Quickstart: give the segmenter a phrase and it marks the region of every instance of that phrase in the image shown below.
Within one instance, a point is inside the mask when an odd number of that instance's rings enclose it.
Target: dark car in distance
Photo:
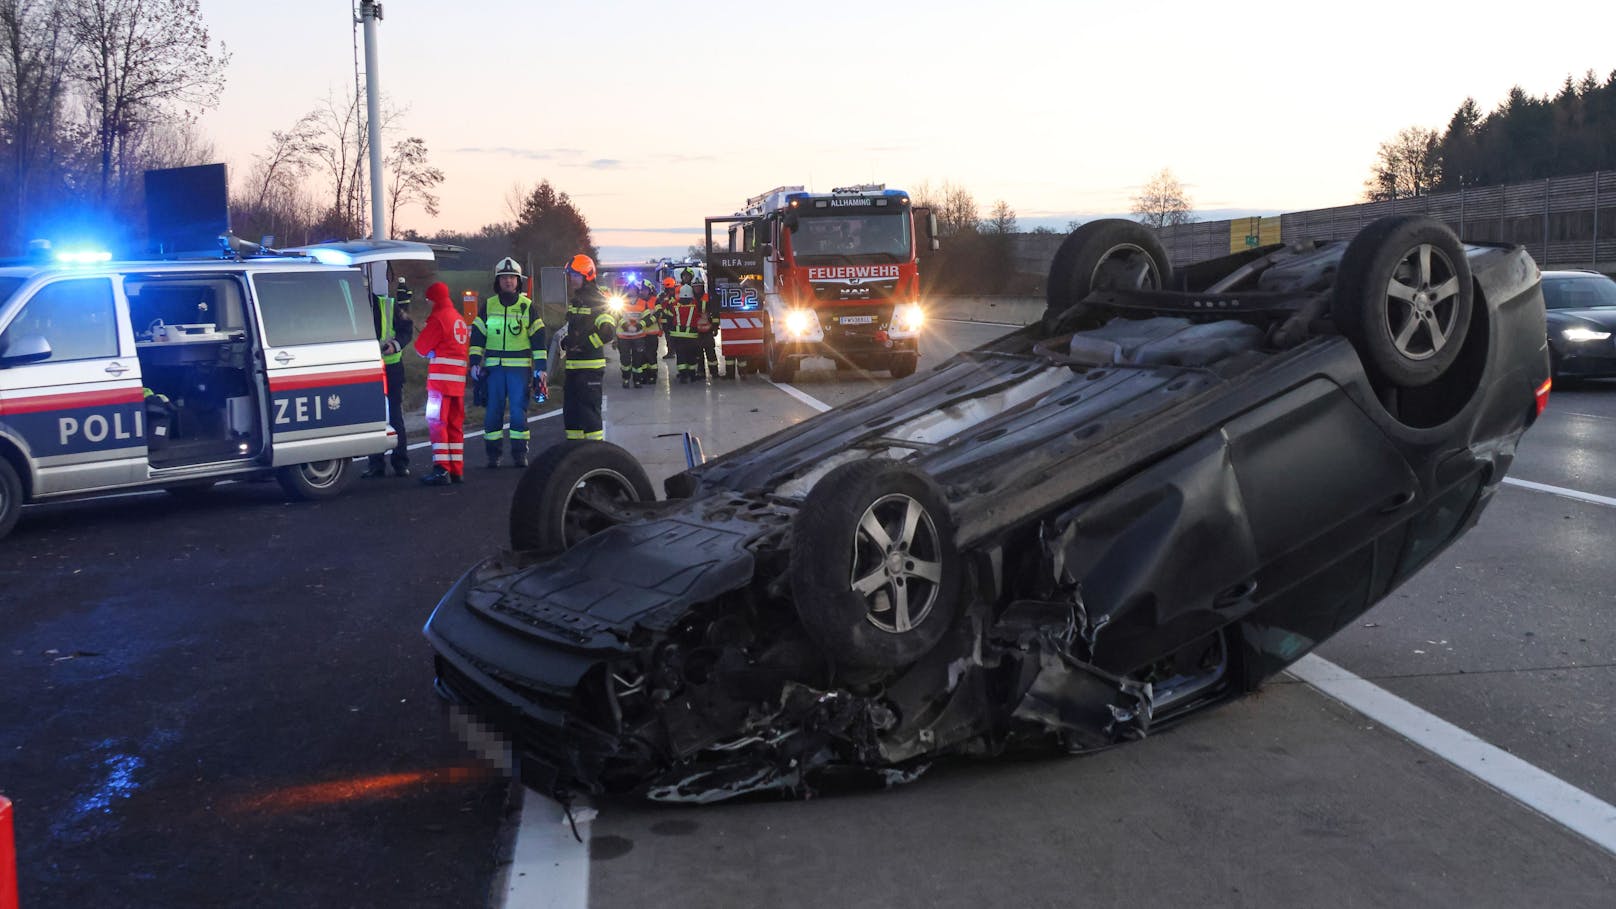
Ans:
[[[1547,312],[1547,327],[1552,373],[1556,379],[1616,377],[1616,280],[1596,272],[1570,271],[1547,271],[1542,274],[1542,290]]]
[[[1054,256],[1043,321],[668,479],[660,502],[631,453],[604,442],[565,443],[546,450],[521,478],[511,510],[511,546],[472,568],[447,592],[426,624],[441,696],[510,740],[525,784],[558,797],[603,792],[700,803],[768,789],[800,794],[841,772],[908,781],[941,755],[993,755],[1018,746],[1085,752],[1132,740],[1253,690],[1375,604],[1473,526],[1510,467],[1518,441],[1544,407],[1550,386],[1538,268],[1519,246],[1461,243],[1444,224],[1415,216],[1374,221],[1348,242],[1277,244],[1174,270],[1152,232],[1133,222],[1102,219],[1077,228]]]

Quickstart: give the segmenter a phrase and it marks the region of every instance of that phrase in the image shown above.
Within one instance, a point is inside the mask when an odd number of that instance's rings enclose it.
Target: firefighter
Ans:
[[[463,438],[465,410],[464,401],[468,346],[471,332],[451,302],[448,287],[441,281],[428,286],[426,296],[433,305],[427,322],[414,343],[415,351],[429,359],[426,414],[433,451],[434,470],[420,480],[431,487],[462,483],[464,456]]]
[[[677,383],[688,384],[695,380],[696,360],[699,355],[699,337],[698,322],[701,316],[701,310],[692,281],[692,273],[687,269],[681,274],[668,331],[669,343],[676,357]]]
[[[413,296],[403,276],[397,278],[397,289],[393,297],[372,295],[374,322],[382,350],[387,394],[389,421],[398,440],[390,458],[395,476],[407,478],[410,474],[407,433],[405,425],[403,400],[406,377],[402,362],[404,345],[409,343],[414,335],[414,326],[408,310]],[[370,455],[366,470],[360,474],[367,479],[385,477],[386,452]]]
[[[514,259],[506,256],[495,266],[494,293],[487,299],[483,313],[473,322],[469,360],[473,379],[487,382],[487,400],[484,424],[484,442],[488,468],[498,468],[504,440],[508,435],[514,466],[526,467],[530,434],[526,414],[529,381],[536,379],[542,386],[546,380],[547,352],[543,320],[537,306],[521,291],[522,269]]]
[[[720,316],[715,303],[709,299],[704,282],[695,279],[692,283],[694,294],[700,308],[697,324],[698,335],[697,348],[697,377],[704,380],[718,377],[718,359],[716,339],[720,324]]]
[[[662,288],[657,297],[657,306],[659,314],[658,325],[664,332],[670,331],[677,299],[677,292],[678,282],[673,276],[667,276],[662,279]],[[671,336],[667,336],[666,341],[666,353],[661,359],[673,359],[675,355]]]
[[[646,279],[641,282],[640,297],[645,301],[649,315],[647,321],[647,337],[642,343],[643,358],[639,377],[642,384],[656,386],[659,381],[659,359],[663,330],[662,326],[666,319],[667,315],[663,307],[663,300],[652,281]]]
[[[563,417],[566,439],[603,440],[602,406],[605,359],[604,348],[615,336],[615,318],[609,310],[606,299],[596,284],[596,268],[592,258],[578,253],[564,267],[571,294],[567,309]]]
[[[654,360],[655,355],[655,339],[650,336],[649,329],[655,318],[655,303],[643,293],[644,288],[636,283],[624,287],[624,303],[617,319],[617,347],[623,388],[646,384],[647,342],[653,345],[649,356]]]

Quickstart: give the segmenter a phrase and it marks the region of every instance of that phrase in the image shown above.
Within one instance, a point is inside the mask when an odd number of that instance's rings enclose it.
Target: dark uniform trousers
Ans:
[[[563,418],[566,437],[570,439],[604,440],[602,408],[604,368],[573,369],[566,368],[564,383]]]
[[[397,444],[390,454],[390,460],[395,470],[403,469],[409,465],[408,443],[406,430],[403,397],[406,380],[404,365],[400,363],[384,364],[387,393],[389,423],[396,435]],[[369,464],[374,468],[380,469],[384,460],[384,454],[370,455]]]

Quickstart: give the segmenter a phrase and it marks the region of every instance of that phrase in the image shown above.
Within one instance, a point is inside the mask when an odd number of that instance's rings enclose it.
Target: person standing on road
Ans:
[[[697,379],[718,378],[717,335],[720,323],[720,316],[716,306],[709,298],[704,283],[700,280],[694,280],[692,286],[700,312],[697,321],[698,340],[697,345]]]
[[[695,380],[696,360],[700,354],[698,322],[701,312],[692,283],[692,273],[687,269],[681,274],[681,282],[678,286],[668,333],[669,343],[676,357],[677,384],[687,384]]]
[[[448,286],[441,281],[428,286],[426,296],[433,306],[427,322],[414,344],[416,352],[429,359],[426,414],[433,451],[434,470],[420,480],[424,485],[439,486],[462,482],[464,454],[465,381],[470,330],[451,302]]]
[[[565,269],[571,295],[567,309],[563,414],[566,439],[605,440],[602,416],[603,382],[605,362],[604,348],[615,336],[615,319],[608,307],[606,299],[596,284],[596,266],[587,255],[578,254],[571,259]]]
[[[373,318],[382,350],[390,425],[394,431],[397,443],[390,457],[395,476],[406,477],[410,476],[408,446],[403,404],[406,376],[402,362],[404,345],[410,343],[414,333],[414,325],[409,313],[412,294],[403,276],[398,276],[396,294],[391,298],[372,294]],[[386,453],[370,455],[367,469],[360,474],[366,478],[385,477]]]
[[[616,326],[616,342],[623,388],[636,387],[646,383],[642,378],[647,368],[646,345],[648,338],[648,324],[654,317],[654,303],[642,294],[642,288],[636,284],[625,286],[623,307],[618,315]],[[651,366],[654,370],[654,347]]]
[[[472,324],[469,357],[472,379],[487,382],[487,403],[484,424],[484,441],[488,468],[499,467],[504,439],[510,437],[513,465],[526,467],[530,434],[526,413],[529,381],[536,378],[542,385],[546,379],[547,353],[542,315],[521,289],[522,269],[514,259],[507,256],[495,266],[495,293],[487,301],[483,313]]]

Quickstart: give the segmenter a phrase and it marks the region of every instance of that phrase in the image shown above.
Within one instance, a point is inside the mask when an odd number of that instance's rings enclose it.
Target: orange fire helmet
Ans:
[[[571,259],[566,267],[568,271],[578,274],[583,277],[585,281],[592,282],[596,280],[596,266],[591,258],[582,254],[578,254]]]

